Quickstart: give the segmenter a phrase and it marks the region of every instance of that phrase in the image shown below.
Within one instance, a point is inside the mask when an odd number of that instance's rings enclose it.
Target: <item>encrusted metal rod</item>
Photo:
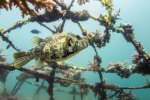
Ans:
[[[55,33],[55,31],[50,28],[43,23],[39,22],[36,22],[47,29],[53,33]]]
[[[130,39],[130,41],[136,49],[139,54],[146,60],[146,59],[150,59],[150,58],[147,54],[140,42],[137,41],[134,36],[129,33],[127,33],[123,32],[122,34],[128,38]]]
[[[80,23],[80,22],[77,21],[77,23],[83,35],[85,35],[87,32],[88,31],[84,28],[83,27]]]
[[[64,9],[68,8],[66,6],[66,4],[62,3],[57,0],[52,0],[55,2],[63,9]]]
[[[75,87],[75,85],[72,89],[72,91],[70,91],[70,94],[74,95],[73,96],[73,100],[76,100],[77,90]]]
[[[101,23],[101,25],[102,25],[106,27],[107,28],[108,28],[106,32],[109,30],[111,30],[118,33],[122,33],[122,35],[129,41],[127,42],[131,42],[136,49],[139,54],[141,54],[141,56],[145,59],[150,59],[150,57],[146,52],[140,42],[137,41],[134,36],[132,32],[133,32],[132,26],[128,25],[127,26],[125,25],[120,24],[120,26],[115,26],[112,24],[108,26],[110,27],[107,27],[105,26],[104,21],[103,17],[102,19],[103,16],[100,16],[99,18],[92,15],[90,15],[91,18]],[[117,18],[114,17],[117,17],[118,16],[111,16],[115,18],[114,19],[114,22]],[[127,29],[124,29],[125,28]]]
[[[101,85],[101,88],[99,94],[98,92],[99,95],[98,96],[99,100],[103,100],[107,99],[107,97],[106,92],[104,87],[105,83],[105,81],[103,77],[103,75],[101,71],[98,71],[98,73],[101,83],[100,81]],[[97,55],[94,57],[94,61],[97,62],[97,66],[100,67],[101,61],[101,57],[100,59],[99,55]],[[96,54],[97,54],[97,53],[96,52]]]
[[[50,76],[48,80],[47,81],[49,84],[47,91],[50,97],[49,100],[54,100],[53,93],[54,95],[53,90],[54,87],[53,86],[55,78],[55,75],[56,71],[55,71],[58,66],[59,65],[55,62],[47,62],[48,65],[52,67],[52,71],[50,72]]]
[[[27,18],[26,18],[22,20],[17,22],[6,30],[4,30],[3,34],[5,34],[12,31],[13,30],[17,28],[19,28],[28,23],[29,22],[36,22],[34,21],[38,22],[43,23],[41,22],[52,22],[57,20],[61,18],[64,19],[70,19],[74,21],[74,20],[77,21],[85,21],[89,19],[88,12],[84,10],[85,11],[79,11],[75,12],[71,11],[70,10],[71,7],[73,2],[71,2],[71,4],[67,9],[67,5],[66,8],[63,10],[59,10],[55,8],[54,7],[54,11],[48,12],[48,11],[45,13],[40,15]],[[63,24],[65,24],[65,21],[63,21],[62,26],[63,27],[64,25]],[[52,31],[52,30],[47,27],[44,26],[44,27]],[[67,13],[64,13],[65,12]],[[43,26],[42,24],[41,25]]]
[[[143,89],[150,88],[150,84],[141,86],[133,87],[120,87],[120,89]]]
[[[132,26],[131,27],[128,23],[128,25],[124,25],[120,24],[120,26],[114,26],[112,27],[114,31],[115,30],[117,32],[123,33],[122,34],[128,42],[132,43],[136,50],[140,55],[143,59],[147,60],[150,59],[150,58],[149,54],[145,51],[144,47],[142,46],[140,42],[135,39],[133,31]]]
[[[8,37],[3,34],[3,29],[0,29],[0,35],[3,41],[7,42],[14,50],[19,51],[21,51],[16,47],[15,46],[12,42],[12,41],[9,40]]]
[[[38,86],[38,87],[31,100],[35,100],[33,99],[37,96],[35,95],[39,95],[37,94],[39,93],[41,89],[46,88],[44,85],[44,79],[41,84],[41,85]],[[36,84],[36,86],[37,86],[37,85]]]
[[[69,70],[67,69],[75,70],[83,72],[87,71],[94,72],[92,71],[96,72],[100,72],[99,71],[103,73],[115,73],[119,75],[119,76],[123,78],[127,78],[132,74],[136,74],[134,73],[142,74],[138,72],[139,71],[137,71],[133,69],[137,67],[136,66],[132,66],[134,67],[132,70],[123,65],[124,66],[109,67],[108,65],[108,69],[104,68],[103,68],[98,69],[100,68],[97,69],[93,68],[91,69],[89,64],[89,68],[85,68],[78,66],[65,65],[61,65],[61,63],[58,67],[58,69],[61,69],[62,73],[64,73],[63,70]],[[9,70],[15,70],[15,68],[9,65],[1,64],[0,62],[0,68],[6,69]],[[24,71],[28,70],[26,71],[32,74],[31,70],[22,68],[17,70],[23,71],[26,70]],[[98,66],[96,65],[92,66],[94,65],[91,66],[96,67]],[[44,78],[49,78],[47,76]],[[57,69],[56,72],[58,72]],[[43,75],[41,72],[42,76],[43,76]],[[39,77],[40,79],[40,74]],[[133,71],[135,72],[132,72]]]
[[[30,21],[30,18],[26,18],[22,20],[17,22],[13,25],[9,27],[9,28],[4,31],[3,30],[3,34],[9,33],[11,31],[17,28],[19,28],[26,24]]]
[[[50,97],[50,99],[48,100],[54,100],[53,93],[54,95],[53,90],[53,86],[55,73],[55,70],[51,70],[53,71],[50,73],[50,77],[51,76],[48,81],[49,85],[47,91]]]
[[[55,83],[66,82],[66,83],[78,85],[80,87],[84,88],[88,88],[96,92],[98,92],[94,90],[97,90],[98,88],[98,90],[102,88],[101,85],[92,85],[88,84],[78,83],[78,81],[74,80],[72,80],[64,78],[56,77],[55,75],[55,78],[53,77],[51,78],[54,78],[55,79],[54,81]],[[137,87],[120,87],[116,85],[112,84],[103,84],[103,89],[104,87],[106,91],[107,90],[118,91],[118,89],[141,89],[150,88],[150,84],[147,84],[143,86]],[[22,71],[32,75],[36,77],[44,79],[49,82],[50,82],[49,79],[52,77],[50,76],[46,74],[42,73],[41,73],[34,71],[33,71],[29,69],[23,68],[21,68],[17,70]],[[15,67],[8,65],[0,64],[0,68],[6,69],[12,71],[16,69]]]
[[[42,84],[41,85],[27,81],[24,82],[27,83],[27,84],[35,86],[40,87],[43,89],[47,89],[47,86],[46,86]],[[42,81],[42,83],[43,83],[43,82]]]
[[[78,21],[82,20],[80,21],[88,20],[89,16],[86,15],[89,15],[87,11],[86,10],[86,14],[85,11],[81,11],[77,12],[70,11],[70,9],[72,6],[75,0],[72,0],[71,4],[67,7],[67,6],[62,4],[57,1],[59,0],[55,0],[55,2],[56,2],[64,9],[60,10],[59,10],[55,8],[54,7],[54,11],[50,12],[45,12],[47,13],[36,16],[31,17],[23,19],[23,20],[17,22],[13,25],[3,32],[3,34],[5,34],[17,28],[19,28],[28,23],[28,22],[32,22],[36,21],[39,22],[43,22],[47,21],[45,22],[50,22],[55,21],[61,18],[65,19],[80,20]],[[65,23],[65,20],[64,19],[61,27],[62,29]],[[45,28],[49,29],[48,27]],[[43,21],[40,20],[43,19]],[[65,12],[67,13],[64,13]],[[52,17],[49,17],[50,16]]]
[[[27,84],[35,86],[40,87],[45,90],[47,89],[47,86],[43,85],[41,85],[27,81],[25,81]],[[69,93],[69,92],[58,89],[53,88],[53,91],[56,91],[65,93]]]
[[[60,27],[59,26],[57,31],[56,29],[56,33],[59,32],[59,33],[63,32],[63,30],[66,20],[66,18],[65,18],[68,13],[69,12],[70,12],[71,7],[72,7],[75,0],[72,0],[69,6],[67,7],[66,8],[64,12],[62,18],[63,16],[62,20],[63,19],[62,23]]]
[[[17,82],[15,86],[11,92],[10,95],[14,95],[12,96],[16,95],[17,91],[18,92],[25,81],[27,79],[23,79],[23,80]]]

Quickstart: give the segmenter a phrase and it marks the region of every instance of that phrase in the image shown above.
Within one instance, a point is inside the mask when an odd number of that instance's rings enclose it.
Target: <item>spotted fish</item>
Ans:
[[[67,59],[75,55],[81,51],[82,50],[88,47],[88,42],[89,38],[86,36],[85,36],[82,38],[79,36],[72,33],[58,33],[44,39],[38,38],[37,45],[35,48],[33,48],[26,52],[22,51],[18,52],[14,54],[14,59],[13,66],[17,68],[19,68],[23,66],[33,59],[39,60],[44,62],[53,61],[62,61]]]

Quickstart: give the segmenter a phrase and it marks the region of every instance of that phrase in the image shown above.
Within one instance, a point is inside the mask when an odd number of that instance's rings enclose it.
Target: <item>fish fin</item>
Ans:
[[[26,52],[22,51],[20,51],[18,52],[13,55],[14,59],[16,59],[21,57],[26,56]]]
[[[12,65],[16,68],[20,68],[30,61],[31,60],[34,58],[32,56],[28,56],[27,57],[26,52],[18,52],[14,54],[14,58],[15,60]]]
[[[44,39],[42,39],[39,37],[35,36],[33,39],[33,44],[37,45]]]
[[[36,59],[35,61],[36,67],[40,68],[44,67],[44,61],[40,60],[41,59]]]

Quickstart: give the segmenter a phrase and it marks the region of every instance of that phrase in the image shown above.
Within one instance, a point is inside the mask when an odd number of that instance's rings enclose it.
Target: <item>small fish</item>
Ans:
[[[39,30],[35,29],[31,30],[30,32],[34,34],[38,34],[41,33]]]
[[[20,51],[14,54],[14,57],[15,61],[13,62],[13,66],[17,68],[20,68],[33,59],[40,60],[44,65],[44,62],[55,61],[62,61],[67,59],[75,55],[84,49],[88,47],[88,43],[91,38],[91,37],[87,35],[82,38],[79,36],[72,33],[58,33],[44,39],[38,38],[36,36],[37,42],[36,41],[37,45],[35,48],[33,48],[26,52],[22,51]]]

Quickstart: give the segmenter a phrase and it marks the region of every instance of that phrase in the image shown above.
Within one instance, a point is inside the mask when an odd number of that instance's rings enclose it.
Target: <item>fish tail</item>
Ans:
[[[13,55],[15,60],[12,65],[16,68],[20,68],[26,64],[33,59],[33,56],[31,56],[27,55],[27,53],[22,51],[20,52],[18,52]]]

